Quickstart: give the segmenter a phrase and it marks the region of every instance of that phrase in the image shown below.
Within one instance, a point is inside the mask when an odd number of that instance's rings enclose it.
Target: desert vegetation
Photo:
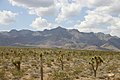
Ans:
[[[110,51],[99,51],[81,50],[63,49],[57,49],[39,48],[25,48],[7,47],[0,47],[0,80],[120,80],[120,52]]]

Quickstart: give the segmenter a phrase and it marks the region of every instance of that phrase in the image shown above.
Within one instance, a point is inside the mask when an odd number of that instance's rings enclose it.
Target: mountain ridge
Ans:
[[[25,29],[21,30],[17,30],[13,29],[14,30],[8,31],[0,32],[0,46],[27,46],[42,47],[46,48],[47,47],[51,48],[55,47],[60,48],[66,48],[79,49],[96,50],[120,50],[120,38],[116,37],[117,36],[112,36],[109,34],[105,34],[100,32],[98,33],[94,33],[92,32],[88,33],[80,32],[76,29],[69,29],[63,28],[59,26],[59,27],[49,30],[45,29],[44,31],[33,31]]]

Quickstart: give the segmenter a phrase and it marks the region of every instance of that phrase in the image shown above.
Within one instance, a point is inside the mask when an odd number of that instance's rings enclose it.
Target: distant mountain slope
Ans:
[[[86,33],[80,32],[76,29],[67,29],[60,27],[55,28],[50,30],[39,31],[23,30],[18,31],[16,30],[12,30],[8,32],[0,32],[0,46],[28,46],[45,47],[52,47],[67,48],[84,49],[88,49],[92,50],[91,49],[114,50],[119,50],[120,48],[120,38],[113,36],[112,36],[108,34],[100,33],[96,33],[90,32],[92,33]]]

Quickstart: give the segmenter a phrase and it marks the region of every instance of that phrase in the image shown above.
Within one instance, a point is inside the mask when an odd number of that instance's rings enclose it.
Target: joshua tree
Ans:
[[[1,54],[2,59],[4,59],[4,53],[2,51]]]
[[[61,65],[61,69],[64,70],[64,64],[63,60],[64,54],[61,53],[61,50],[59,53],[59,58]]]
[[[101,57],[95,57],[97,56],[94,57],[90,60],[92,61],[88,63],[92,66],[93,73],[94,71],[94,73],[95,78],[97,73],[98,67],[99,67],[102,62],[103,64],[103,61]]]
[[[20,60],[18,61],[12,61],[13,64],[19,72],[21,69],[21,61]]]
[[[41,80],[43,80],[43,54],[41,52],[40,57],[40,62],[41,60],[40,66],[41,64],[40,68],[41,76]]]
[[[21,63],[22,57],[21,54],[17,60],[12,60],[13,65],[14,65],[19,72],[21,69]]]

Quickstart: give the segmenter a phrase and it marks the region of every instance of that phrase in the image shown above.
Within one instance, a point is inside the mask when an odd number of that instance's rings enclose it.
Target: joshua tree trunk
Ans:
[[[63,71],[64,68],[63,61],[64,60],[60,59],[61,64],[61,68]]]
[[[40,69],[41,73],[41,80],[43,80],[43,61],[42,54],[40,55],[41,65],[41,71]]]
[[[64,55],[62,53],[60,56],[61,68],[63,71],[64,69],[64,64],[63,59]]]
[[[94,70],[94,77],[96,77],[96,70]]]

